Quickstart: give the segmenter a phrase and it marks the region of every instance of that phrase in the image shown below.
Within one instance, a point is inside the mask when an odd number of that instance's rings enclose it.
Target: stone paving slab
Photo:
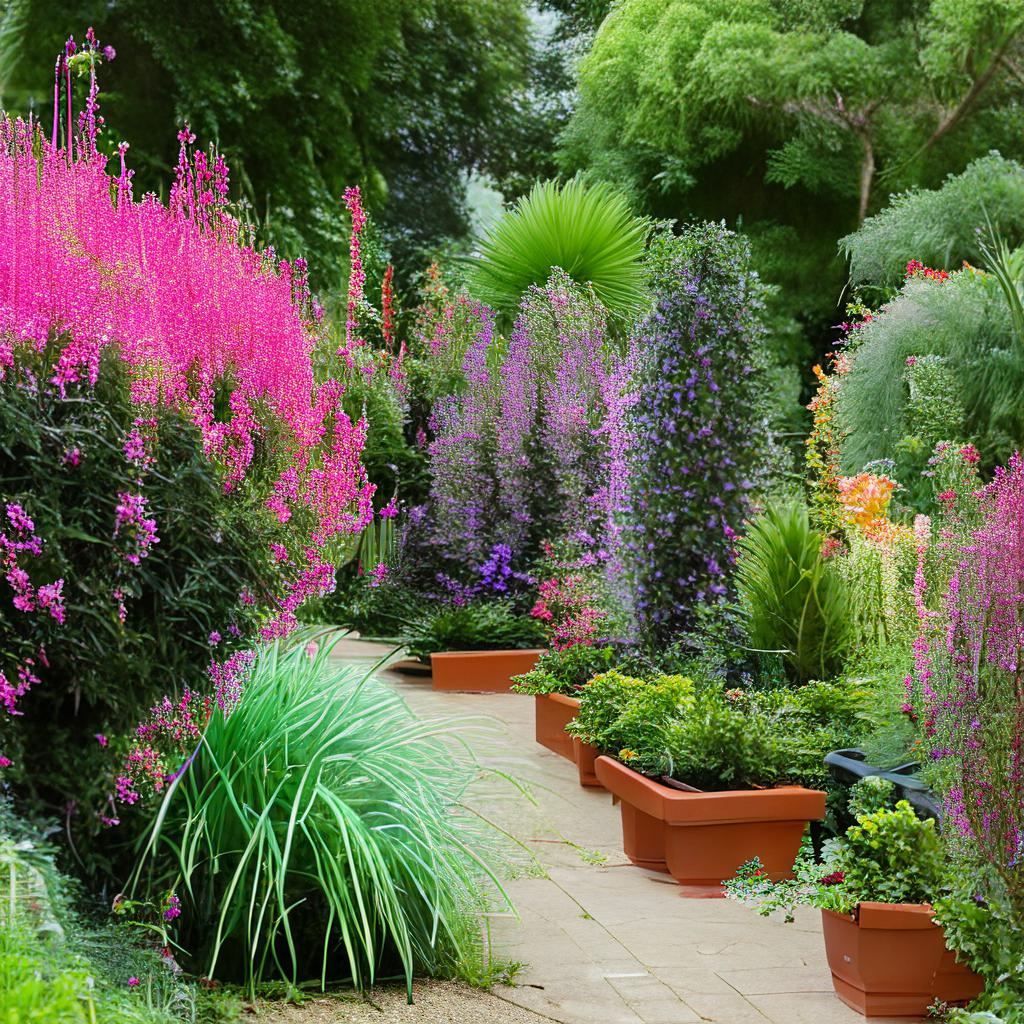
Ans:
[[[702,1020],[724,1024],[862,1024],[864,1018],[841,1003],[832,990],[817,912],[803,909],[792,926],[762,918],[744,906],[723,900],[682,898],[680,888],[665,875],[633,868],[622,855],[620,814],[605,791],[579,787],[574,766],[535,743],[533,699],[519,695],[433,692],[427,678],[384,671],[381,676],[425,719],[473,719],[473,726],[459,731],[484,766],[516,777],[528,788],[532,801],[510,786],[486,785],[475,798],[482,813],[523,842],[544,870],[525,871],[506,885],[519,914],[491,914],[489,926],[496,957],[525,963],[512,987],[495,990],[499,997],[561,1024],[688,1024]],[[377,646],[345,639],[335,655],[369,664],[380,655]],[[899,1024],[907,1018],[873,1018],[875,1024]]]

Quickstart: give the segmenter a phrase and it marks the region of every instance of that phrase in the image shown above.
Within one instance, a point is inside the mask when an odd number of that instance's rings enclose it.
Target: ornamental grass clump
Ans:
[[[730,592],[734,545],[749,510],[750,498],[765,474],[767,451],[763,357],[763,286],[751,268],[748,243],[720,224],[706,224],[690,228],[671,244],[656,271],[657,304],[636,335],[637,349],[644,354],[635,379],[639,399],[632,408],[629,427],[632,467],[628,497],[622,517],[624,543],[632,573],[636,617],[648,642],[658,643],[694,625],[698,605],[723,601]]]
[[[149,892],[175,891],[181,904],[174,931],[192,969],[203,976],[240,982],[251,991],[263,981],[275,979],[290,983],[350,981],[360,988],[385,978],[404,977],[410,993],[414,973],[453,974],[480,959],[481,915],[493,897],[507,907],[495,872],[501,856],[498,834],[470,811],[463,801],[479,770],[455,744],[453,726],[417,720],[399,696],[361,669],[332,662],[329,647],[311,654],[301,645],[287,651],[277,644],[262,650],[238,707],[229,718],[213,715],[186,768],[168,789],[143,852],[139,875]]]
[[[798,683],[834,677],[840,670],[856,637],[853,594],[836,567],[835,560],[822,556],[822,536],[812,528],[806,507],[795,503],[788,506],[770,506],[752,521],[739,543],[740,554],[737,569],[737,587],[747,613],[747,626],[751,645],[765,652],[780,652],[792,679]]]

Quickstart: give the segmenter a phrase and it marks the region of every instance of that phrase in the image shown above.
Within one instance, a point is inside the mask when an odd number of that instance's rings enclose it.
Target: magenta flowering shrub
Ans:
[[[635,614],[642,630],[652,641],[664,640],[694,624],[697,607],[724,601],[730,592],[735,541],[750,507],[750,499],[765,472],[767,447],[766,388],[763,372],[763,287],[751,266],[747,242],[720,224],[703,224],[667,243],[655,269],[656,307],[638,331],[637,346],[645,356],[635,379],[639,396],[630,419],[633,469],[627,506],[622,515],[624,544],[631,569]]]
[[[987,486],[972,493],[977,512],[968,519],[956,512],[960,494],[939,495],[946,507],[932,541],[948,578],[940,610],[927,607],[927,522],[921,516],[916,530],[921,556],[915,587],[921,631],[915,643],[915,675],[907,681],[911,692],[910,712],[917,715],[936,777],[945,797],[946,832],[954,849],[967,861],[983,868],[982,877],[996,888],[987,895],[1011,907],[1018,927],[1024,923],[1024,596],[1024,459],[1016,453]]]
[[[316,380],[313,354],[323,332],[301,261],[290,264],[252,246],[227,206],[228,168],[216,152],[192,151],[193,135],[183,129],[176,178],[166,207],[152,194],[135,201],[123,143],[118,174],[112,177],[95,145],[100,125],[95,70],[102,53],[90,32],[84,50],[67,49],[56,67],[54,129],[48,140],[34,123],[0,118],[0,509],[4,522],[1,556],[9,598],[0,597],[3,756],[37,796],[93,823],[100,776],[84,774],[74,752],[102,748],[108,759],[120,743],[115,740],[161,698],[189,686],[228,715],[238,701],[254,645],[294,630],[300,605],[334,588],[333,556],[341,536],[359,531],[372,515],[372,494],[360,458],[368,425],[345,414],[343,380]],[[137,729],[117,791],[140,793],[142,775],[158,789],[169,766],[184,757],[187,738],[170,727],[154,731],[143,724]],[[71,70],[89,70],[90,93],[76,122]],[[55,748],[68,752],[63,763],[45,764]],[[109,748],[85,737],[115,736]]]

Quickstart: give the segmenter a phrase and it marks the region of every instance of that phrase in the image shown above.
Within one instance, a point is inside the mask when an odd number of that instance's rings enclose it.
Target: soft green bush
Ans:
[[[851,786],[848,796],[848,810],[854,819],[880,811],[892,809],[895,803],[895,783],[880,776],[867,776]]]
[[[417,721],[398,695],[359,668],[331,663],[329,648],[310,656],[301,645],[288,652],[277,645],[262,651],[238,708],[227,718],[215,713],[189,765],[167,790],[142,857],[139,877],[150,894],[175,890],[183,901],[178,940],[188,952],[188,963],[201,975],[243,982],[252,990],[263,980],[280,979],[291,984],[349,979],[360,988],[387,976],[404,975],[410,992],[414,973],[457,973],[468,963],[479,962],[481,935],[478,918],[493,891],[501,895],[492,858],[498,834],[485,828],[461,802],[478,769],[445,742],[455,735],[434,723]]]
[[[666,774],[702,790],[740,789],[789,783],[821,788],[829,786],[829,777],[822,760],[827,752],[850,745],[859,732],[860,718],[870,695],[862,688],[843,683],[812,683],[795,690],[781,689],[751,691],[710,689],[698,694],[693,706],[667,732]]]
[[[948,888],[948,872],[934,820],[918,818],[907,801],[899,801],[894,808],[883,808],[860,816],[844,835],[828,845],[822,863],[816,862],[805,846],[796,866],[795,878],[773,882],[765,876],[757,858],[741,866],[735,879],[726,884],[727,894],[732,898],[755,904],[764,917],[779,909],[785,912],[787,922],[793,920],[793,907],[803,904],[849,914],[862,902],[916,904],[935,901]]]
[[[615,658],[615,649],[609,646],[601,647],[585,644],[575,644],[560,650],[550,650],[541,655],[533,670],[515,677],[514,691],[532,695],[558,693],[573,696],[592,678],[611,669]]]
[[[404,635],[410,656],[424,660],[431,654],[444,651],[526,649],[544,647],[546,640],[544,629],[539,620],[517,610],[510,602],[499,600],[471,600],[464,604],[435,603],[408,624]]]
[[[991,870],[985,865],[978,864],[955,878],[951,892],[934,901],[937,920],[943,927],[948,946],[959,954],[959,959],[981,975],[985,982],[984,992],[970,1005],[970,1011],[956,1010],[949,1017],[951,1024],[1024,1024],[1024,935],[1014,921],[1014,912],[1006,905],[979,898],[979,875]],[[999,885],[986,882],[983,889],[997,893]]]
[[[979,230],[992,226],[1009,236],[1014,244],[1024,243],[1024,168],[1017,161],[1006,159],[994,152],[973,161],[961,174],[950,175],[940,189],[913,190],[893,196],[885,209],[866,219],[856,232],[841,239],[838,245],[849,260],[852,282],[899,286],[908,262],[915,259],[933,267],[958,270],[964,260],[977,264],[982,258]]]
[[[579,693],[581,704],[577,717],[567,726],[567,732],[587,743],[618,757],[637,770],[655,772],[664,759],[667,731],[679,716],[686,714],[694,699],[694,680],[681,676],[657,676],[648,681],[627,676],[613,670],[594,677]]]
[[[1024,408],[1018,399],[1024,384],[1024,350],[1014,335],[1012,318],[1004,296],[993,276],[966,269],[941,282],[919,277],[909,278],[898,295],[855,332],[855,344],[850,353],[851,367],[839,390],[837,412],[842,435],[843,472],[856,473],[872,460],[906,458],[900,443],[925,427],[928,437],[974,442],[988,465],[1004,461],[1024,440]],[[933,381],[916,373],[916,361],[923,357],[941,357],[942,374]],[[934,393],[926,397],[931,415],[924,424],[917,391],[922,385]],[[918,466],[931,452],[927,450],[918,453]]]
[[[851,909],[857,902],[870,901],[889,903],[929,903],[940,894],[945,881],[945,864],[935,821],[918,817],[907,801],[899,801],[894,809],[884,808],[858,817],[857,823],[848,829],[842,842],[838,843],[828,864],[831,868],[844,874],[843,889],[844,905]]]
[[[812,678],[827,679],[837,674],[855,637],[853,599],[845,581],[821,553],[822,536],[812,528],[806,506],[796,503],[786,506],[770,506],[752,521],[739,543],[740,551],[736,575],[737,588],[748,612],[748,627],[751,645],[768,652],[780,651],[792,678],[801,684]]]
[[[480,254],[471,262],[468,275],[470,294],[506,314],[512,314],[530,285],[543,286],[555,268],[560,268],[580,285],[590,284],[598,300],[614,314],[628,317],[638,312],[648,301],[641,264],[646,229],[644,222],[634,217],[625,198],[608,184],[587,184],[578,178],[561,185],[553,181],[537,183],[529,195],[520,199],[513,209],[500,218],[480,244]]]

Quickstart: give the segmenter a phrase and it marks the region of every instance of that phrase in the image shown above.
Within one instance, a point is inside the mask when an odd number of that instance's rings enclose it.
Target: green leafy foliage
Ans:
[[[942,851],[934,819],[920,819],[906,801],[899,801],[894,809],[885,808],[858,816],[857,823],[849,828],[829,862],[833,869],[844,873],[843,889],[845,898],[852,904],[863,901],[894,903],[927,903],[938,896],[944,883],[945,871]]]
[[[540,657],[537,664],[531,671],[515,677],[514,692],[533,695],[557,693],[573,696],[594,677],[611,669],[615,659],[615,649],[609,646],[601,647],[585,644],[574,644],[563,649],[545,651]]]
[[[644,223],[633,216],[624,197],[607,184],[590,185],[578,178],[561,185],[553,181],[537,183],[528,196],[524,197],[489,230],[468,270],[470,294],[510,316],[530,286],[544,286],[555,268],[560,268],[580,285],[590,285],[596,298],[611,312],[626,317],[637,313],[648,300],[641,263],[646,229]]]
[[[10,110],[28,110],[30,102],[45,103],[52,94],[52,61],[70,33],[78,40],[88,24],[119,54],[104,72],[104,111],[112,143],[129,138],[137,192],[164,189],[176,155],[175,133],[186,118],[200,139],[215,139],[232,168],[232,182],[252,207],[252,218],[281,254],[309,256],[316,283],[329,294],[340,290],[345,242],[339,199],[345,186],[360,184],[384,217],[383,229],[400,268],[411,253],[468,231],[465,172],[474,168],[501,174],[518,162],[519,133],[505,128],[530,123],[535,104],[527,89],[533,49],[525,4],[518,0],[382,0],[371,8],[357,0],[321,0],[305,3],[212,0],[197,20],[188,1],[124,0],[113,10],[75,0],[31,0],[2,101]]]
[[[956,1024],[1023,1024],[1024,1016],[1024,938],[1012,909],[1008,905],[983,899],[978,891],[998,892],[1000,886],[983,877],[988,867],[980,864],[956,875],[952,891],[934,902],[937,919],[943,928],[948,946],[957,952],[960,958],[985,979],[984,992],[970,1005],[970,1011],[954,1011],[949,1019]]]
[[[855,344],[850,353],[851,371],[844,377],[837,404],[838,420],[843,433],[842,461],[845,472],[859,472],[870,460],[901,458],[900,442],[915,431],[914,418],[921,419],[912,402],[907,363],[925,356],[941,356],[945,380],[956,382],[956,401],[941,405],[941,388],[931,404],[930,433],[937,433],[944,419],[948,431],[943,440],[973,442],[988,466],[1003,461],[1024,441],[1024,412],[1018,398],[1024,383],[1024,350],[1015,337],[1010,313],[1000,288],[991,276],[967,268],[940,282],[918,276],[908,279],[900,292],[856,332]]]
[[[244,982],[251,990],[263,980],[280,979],[292,984],[348,978],[359,987],[398,973],[411,988],[413,973],[456,973],[459,963],[479,956],[480,932],[473,924],[492,890],[501,893],[489,860],[497,838],[462,806],[463,795],[477,774],[476,765],[455,757],[435,723],[418,722],[398,695],[356,667],[331,664],[329,648],[310,657],[301,645],[288,652],[277,646],[262,651],[240,704],[229,718],[214,714],[189,766],[167,790],[140,865],[149,893],[175,889],[183,901],[178,939],[201,974]]]
[[[669,729],[664,771],[680,781],[704,790],[738,789],[789,783],[820,787],[829,785],[822,757],[831,750],[849,745],[857,734],[859,719],[869,695],[857,685],[814,683],[796,690],[720,691],[712,688],[699,693],[692,708]]]
[[[177,977],[154,943],[143,939],[128,925],[106,920],[92,920],[79,910],[84,902],[77,883],[62,874],[55,865],[56,851],[42,836],[38,828],[14,816],[7,799],[0,801],[0,954],[0,1006],[5,1024],[176,1024],[195,1020],[201,1006],[203,1020],[212,1023],[238,1019],[234,999],[218,999],[215,1007],[197,986]]]
[[[694,698],[694,682],[683,676],[657,676],[649,680],[638,679],[614,670],[595,676],[579,693],[581,704],[577,717],[567,726],[567,731],[585,742],[622,759],[639,771],[654,771],[665,747],[667,730],[678,717],[686,713]]]
[[[860,815],[843,836],[827,845],[823,863],[817,863],[806,845],[796,866],[795,878],[774,883],[767,878],[757,858],[741,866],[736,877],[725,884],[729,897],[754,904],[763,917],[782,909],[788,922],[793,920],[793,907],[803,904],[844,913],[853,913],[859,903],[917,904],[935,901],[948,887],[948,875],[934,819],[920,819],[906,801],[899,801],[894,808],[885,807]]]
[[[766,651],[781,651],[792,678],[801,683],[813,678],[829,679],[838,673],[855,637],[852,595],[843,579],[821,554],[822,536],[812,528],[806,507],[796,503],[785,506],[770,506],[752,521],[740,542],[740,556],[736,572],[737,587],[749,613],[748,628],[752,645]]]
[[[1018,73],[1024,17],[1016,0],[931,0],[911,5],[875,0],[623,0],[604,18],[578,68],[579,98],[562,138],[563,169],[580,171],[629,189],[642,209],[659,217],[721,218],[776,235],[766,241],[775,252],[764,264],[768,281],[787,285],[786,313],[823,332],[832,324],[844,274],[834,243],[882,205],[891,191],[940,185],[944,176],[1001,145],[1006,155],[1020,157],[1022,82]]]
[[[409,653],[412,657],[426,660],[430,654],[445,651],[524,649],[544,647],[546,637],[540,621],[519,611],[509,602],[498,600],[472,600],[464,604],[435,603],[410,623],[404,636]]]
[[[990,226],[1017,245],[1024,241],[1024,168],[1015,160],[1006,159],[994,152],[972,161],[961,174],[950,174],[940,188],[911,190],[892,196],[886,207],[863,222],[857,231],[839,240],[840,249],[849,260],[851,281],[855,284],[899,286],[903,280],[909,260],[918,260],[931,267],[957,271],[965,260],[976,264],[982,261],[981,230]]]

